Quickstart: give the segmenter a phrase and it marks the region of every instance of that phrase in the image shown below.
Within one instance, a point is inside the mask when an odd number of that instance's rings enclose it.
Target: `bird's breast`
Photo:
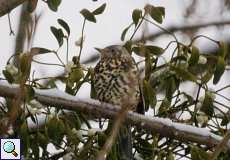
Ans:
[[[96,91],[96,95],[99,100],[105,102],[114,104],[118,105],[122,105],[123,102],[125,97],[132,98],[135,104],[137,100],[138,102],[139,96],[138,74],[135,64],[131,64],[123,62],[122,60],[118,61],[114,60],[109,60],[111,61],[100,61],[95,68],[94,86]]]

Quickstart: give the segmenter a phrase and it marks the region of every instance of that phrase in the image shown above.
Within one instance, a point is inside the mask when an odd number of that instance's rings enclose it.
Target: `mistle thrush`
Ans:
[[[101,55],[100,60],[97,64],[94,70],[95,74],[94,81],[94,85],[96,93],[96,98],[100,101],[109,103],[123,107],[127,107],[123,104],[129,104],[130,109],[135,110],[138,104],[140,96],[139,81],[139,74],[138,69],[133,58],[124,47],[117,45],[112,45],[114,46],[109,46],[103,49],[98,49]],[[132,146],[131,133],[131,129],[129,125],[123,125],[120,129],[118,136],[117,151],[119,156],[118,159],[123,160],[132,160]]]

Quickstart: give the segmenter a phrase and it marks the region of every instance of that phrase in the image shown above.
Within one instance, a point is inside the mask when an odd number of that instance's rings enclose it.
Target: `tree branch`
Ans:
[[[169,119],[154,117],[146,116],[136,113],[132,112],[128,112],[125,122],[129,123],[136,126],[146,129],[146,130],[159,133],[162,136],[167,137],[178,140],[182,142],[188,142],[188,141],[206,145],[210,147],[213,147],[217,145],[221,142],[223,138],[210,132],[209,130],[203,128],[199,128],[192,126],[173,122]],[[60,109],[65,109],[83,113],[97,117],[103,117],[111,119],[115,118],[117,113],[119,112],[119,107],[111,105],[112,104],[101,103],[98,101],[90,99],[86,100],[79,99],[76,97],[67,94],[63,92],[56,89],[43,90],[39,89],[35,89],[35,99],[42,103],[46,105],[53,106]],[[5,97],[14,98],[19,90],[19,87],[16,85],[10,85],[6,82],[0,81],[0,96]],[[229,141],[225,144],[229,151],[230,149],[230,143]]]
[[[195,30],[208,27],[215,26],[220,27],[218,26],[230,25],[230,20],[227,20],[223,21],[219,21],[209,22],[201,24],[188,25],[180,26],[172,26],[166,29],[168,30],[168,31],[173,33],[176,32],[181,32]],[[148,40],[152,40],[157,38],[161,36],[161,35],[168,34],[164,31],[159,31],[159,32],[151,34],[148,35],[143,37],[134,39],[134,43],[135,43],[145,40],[145,41]]]
[[[219,21],[211,22],[200,24],[189,25],[179,26],[172,26],[167,28],[168,31],[173,33],[174,32],[181,32],[194,30],[208,27],[215,26],[220,27],[218,26],[230,25],[230,20],[225,20],[227,21]],[[139,38],[135,38],[133,41],[133,43],[137,43],[143,41],[153,40],[160,37],[161,36],[167,34],[165,31],[160,31],[155,33],[154,33],[144,36],[143,36]],[[84,64],[90,63],[94,62],[98,60],[99,56],[98,54],[93,54],[93,55],[81,62]],[[121,45],[120,43],[119,45]]]
[[[0,0],[0,17],[3,16],[8,13],[13,9],[17,7],[19,5],[26,1],[27,0]]]

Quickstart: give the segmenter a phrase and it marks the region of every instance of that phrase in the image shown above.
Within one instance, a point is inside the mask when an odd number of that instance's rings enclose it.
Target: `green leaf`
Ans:
[[[141,18],[142,14],[142,11],[139,9],[135,9],[132,14],[132,18],[135,25],[136,27],[138,23],[140,18]]]
[[[64,34],[61,29],[57,29],[56,27],[52,26],[50,27],[51,31],[57,40],[59,45],[60,48],[63,44],[63,43]]]
[[[98,132],[98,138],[97,136],[98,140],[98,144],[101,148],[103,146],[107,138],[106,134],[102,132]]]
[[[28,151],[28,150],[30,147],[29,135],[28,135],[29,133],[27,124],[26,122],[28,121],[24,121],[22,125],[20,127],[20,135],[19,133],[20,137],[23,147],[23,154],[26,155]]]
[[[187,62],[187,60],[186,56],[182,55],[178,55],[174,57],[173,57],[171,61],[172,62],[177,62],[175,63],[179,62],[183,62],[181,61]]]
[[[228,116],[224,116],[221,122],[221,125],[224,126],[228,124],[229,124],[230,121],[230,117]]]
[[[81,10],[80,12],[86,20],[96,23],[96,19],[93,13],[92,13],[88,10],[86,9]]]
[[[33,47],[32,49],[31,47],[31,53],[41,54],[53,52],[51,50],[44,48],[37,47]]]
[[[147,52],[154,55],[159,56],[164,52],[164,48],[163,50],[161,47],[150,45],[146,45],[148,46],[145,46],[147,50]]]
[[[159,115],[161,115],[161,116],[166,114],[168,109],[169,108],[171,103],[170,102],[167,98],[168,97],[165,97],[161,104],[159,108]]]
[[[37,138],[36,140],[34,136],[31,136],[31,141],[30,139],[31,144],[30,142],[30,148],[32,151],[32,153],[34,157],[32,158],[36,159],[39,159],[39,147],[37,143]]]
[[[180,67],[171,66],[171,69],[175,71],[177,76],[179,77],[177,78],[182,78],[182,79],[191,81],[196,82],[197,78],[191,73],[185,69]]]
[[[6,70],[4,70],[2,71],[4,76],[9,83],[13,83],[14,81],[14,77],[10,74],[11,73]]]
[[[166,96],[168,100],[171,100],[173,95],[177,88],[176,81],[174,77],[176,76],[172,76],[167,79],[167,83],[165,84],[166,86],[165,85],[166,89]]]
[[[156,98],[156,94],[149,81],[144,80],[143,85],[143,91],[146,108],[147,107],[150,105],[152,108],[155,107],[157,100]]]
[[[60,19],[57,20],[60,25],[65,29],[69,37],[70,33],[70,29],[68,25],[64,20]]]
[[[219,55],[224,58],[225,58],[228,53],[228,44],[222,41],[220,41],[219,44]]]
[[[229,124],[230,120],[230,111],[229,111],[225,114],[222,115],[225,117],[222,118],[221,125],[224,126],[228,124]]]
[[[90,94],[90,98],[96,99],[96,91],[94,85],[94,84],[95,83],[91,82],[91,87]]]
[[[39,132],[37,134],[37,139],[41,147],[42,147],[45,151],[47,147],[49,140],[48,142],[48,137],[43,134]]]
[[[75,123],[75,127],[77,130],[81,129],[82,123],[80,118],[78,114],[74,114],[74,116],[75,120],[74,118]]]
[[[145,159],[154,159],[154,158],[150,156],[154,155],[154,149],[152,144],[149,144],[151,143],[147,140],[140,138],[138,138],[137,141],[137,146],[138,144],[137,151],[142,154],[144,160]]]
[[[163,15],[162,12],[163,14],[162,9],[161,7],[161,11],[159,7],[152,7],[150,14],[151,17],[157,22],[161,24],[163,21]]]
[[[202,149],[195,146],[193,146],[191,150],[191,159],[194,160],[206,160],[210,159],[210,157],[207,152],[206,152]]]
[[[146,57],[147,54],[155,55],[156,56],[160,56],[164,51],[161,47],[150,45],[143,45],[141,44],[137,46],[132,48],[133,51],[138,55],[144,57]]]
[[[212,78],[213,74],[213,68],[209,66],[208,67],[208,68],[205,74],[201,79],[202,84],[206,83]]]
[[[138,46],[134,46],[132,49],[133,52],[139,56],[144,57],[146,57],[146,47],[145,49],[144,45],[140,45]],[[149,56],[149,55],[148,54],[148,56]]]
[[[197,64],[197,63],[199,59],[199,52],[198,47],[197,49],[194,45],[192,48],[191,56],[188,62],[190,64],[188,65],[193,65]]]
[[[61,0],[47,0],[48,7],[53,11],[56,12],[57,11],[60,4],[61,4]]]
[[[172,152],[170,152],[169,155],[168,155],[166,160],[175,160],[174,156]]]
[[[201,107],[201,111],[202,111],[207,115],[211,117],[213,115],[214,111],[213,99],[211,93],[207,91],[206,90],[205,97],[203,103]]]
[[[145,8],[146,12],[150,15],[152,19],[161,24],[163,21],[164,16],[165,18],[165,8],[163,7],[156,7],[152,5],[147,5]]]
[[[92,14],[97,15],[102,14],[104,11],[106,7],[106,3],[103,4],[92,12]]]
[[[47,129],[49,138],[50,138],[55,142],[58,144],[60,144],[63,138],[65,131],[65,126],[62,120],[58,119],[55,117],[53,118],[51,118],[48,123],[47,126],[48,128]]]
[[[129,29],[132,25],[133,24],[130,25],[124,29],[121,35],[121,40],[124,41],[125,37],[126,34]]]
[[[49,119],[49,120],[47,124],[47,130],[49,138],[53,139],[53,136],[54,138],[56,133],[57,129],[56,131],[57,125],[57,120],[58,122],[57,118],[53,118]]]
[[[161,7],[157,7],[161,13],[163,18],[164,16],[165,18],[165,8],[160,6]]]
[[[217,84],[219,81],[225,70],[225,62],[223,57],[218,57],[217,63],[215,69],[214,73],[213,84]]]
[[[66,136],[67,142],[70,142],[74,144],[74,145],[78,145],[80,141],[79,138],[79,137],[76,132],[73,132],[71,128],[66,124]]]
[[[83,72],[82,68],[73,68],[71,74],[70,72],[69,79],[71,83],[72,81],[72,83],[80,81],[80,79],[84,76],[84,72]]]
[[[149,80],[152,73],[153,63],[153,61],[149,54],[146,54],[145,57],[145,79],[148,80]]]
[[[32,86],[28,85],[26,85],[26,99],[28,103],[30,101],[34,98],[35,92]]]

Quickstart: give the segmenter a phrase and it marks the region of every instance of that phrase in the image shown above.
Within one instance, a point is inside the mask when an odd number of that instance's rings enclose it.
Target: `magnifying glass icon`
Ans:
[[[14,155],[16,158],[18,155],[18,154],[15,150],[15,146],[13,142],[11,141],[7,141],[3,144],[3,148],[5,152],[10,153]]]

